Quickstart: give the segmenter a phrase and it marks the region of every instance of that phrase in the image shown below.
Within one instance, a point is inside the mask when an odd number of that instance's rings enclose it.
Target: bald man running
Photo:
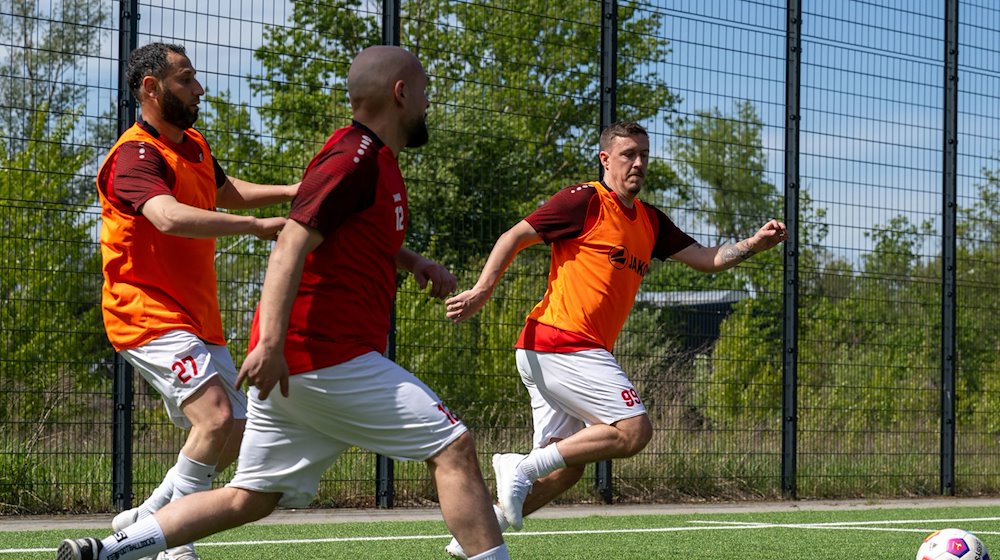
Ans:
[[[236,381],[251,384],[246,428],[235,477],[225,488],[193,494],[104,539],[89,538],[64,540],[58,549],[57,560],[133,560],[263,518],[278,506],[305,507],[314,498],[321,476],[348,447],[356,446],[401,460],[425,460],[435,483],[444,520],[471,559],[509,559],[477,460],[473,439],[461,421],[416,377],[384,357],[397,269],[412,272],[421,288],[430,285],[430,294],[441,299],[456,288],[456,278],[442,266],[402,246],[408,219],[406,191],[396,159],[401,149],[426,144],[427,76],[416,57],[397,47],[379,46],[366,49],[354,59],[347,78],[354,122],[335,132],[309,164],[285,226],[270,257],[260,302],[252,324],[250,350]]]

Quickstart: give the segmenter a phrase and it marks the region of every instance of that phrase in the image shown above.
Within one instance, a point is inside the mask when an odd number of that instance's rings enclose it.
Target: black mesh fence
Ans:
[[[354,54],[391,36],[420,57],[429,77],[431,143],[400,156],[412,211],[407,246],[450,266],[463,290],[473,285],[497,237],[564,186],[598,179],[597,140],[604,114],[642,123],[650,134],[651,160],[643,195],[706,247],[749,237],[770,218],[785,219],[789,198],[797,202],[793,248],[760,254],[726,273],[702,274],[673,261],[653,261],[614,353],[638,389],[656,429],[648,448],[632,457],[593,468],[562,502],[728,500],[994,493],[1000,484],[994,440],[1000,343],[993,322],[997,308],[1000,123],[997,10],[988,2],[958,2],[957,114],[948,110],[947,3],[801,2],[798,89],[788,93],[790,8],[786,1],[481,1],[409,0],[402,2],[139,2],[131,14],[128,1],[14,1],[0,7],[0,427],[0,512],[109,511],[121,504],[113,492],[113,352],[104,334],[100,308],[99,208],[93,179],[119,127],[119,45],[159,41],[184,45],[206,90],[198,124],[227,174],[267,185],[294,182],[331,132],[350,122],[345,76]],[[472,430],[488,482],[493,452],[530,450],[533,430],[527,395],[516,373],[513,347],[527,314],[545,292],[549,251],[541,244],[519,254],[481,314],[457,326],[445,318],[443,305],[401,277],[390,356],[427,382]],[[317,506],[426,505],[435,501],[434,487],[422,463],[386,463],[368,451],[353,448],[323,477]],[[216,244],[220,299],[230,352],[241,363],[271,246],[253,237],[226,237]],[[158,484],[184,442],[185,433],[169,422],[156,392],[137,377],[132,400],[130,495],[140,500]],[[783,412],[789,353],[794,354],[798,409]],[[788,150],[789,107],[797,107],[798,150]],[[949,161],[946,122],[957,121],[955,157]],[[399,9],[398,33],[386,33],[384,16]],[[941,394],[954,383],[955,418]],[[953,164],[955,197],[948,206],[948,167]],[[601,32],[609,15],[616,31],[613,42]],[[254,211],[261,215],[285,214],[287,206]],[[613,72],[601,63],[612,48]]]

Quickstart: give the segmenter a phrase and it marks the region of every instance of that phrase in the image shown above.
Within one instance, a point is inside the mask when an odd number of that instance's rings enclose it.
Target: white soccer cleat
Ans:
[[[523,523],[523,505],[525,498],[531,490],[533,483],[518,470],[517,466],[526,456],[521,454],[513,453],[493,455],[492,462],[496,479],[498,498],[505,517],[513,530],[521,530]]]
[[[456,538],[453,537],[450,543],[445,547],[445,551],[453,558],[456,558],[462,560],[467,560],[468,558],[464,550],[458,542]]]
[[[200,560],[200,558],[195,551],[193,545],[190,544],[172,548],[162,552],[157,556],[157,560]]]
[[[129,509],[121,512],[114,517],[111,523],[112,528],[116,532],[120,531],[132,525],[138,521],[140,507]]]
[[[453,537],[450,543],[445,547],[445,551],[454,558],[457,558],[461,560],[467,560],[468,556],[462,547],[458,542],[456,538]],[[501,533],[505,532],[509,525],[509,523],[506,519],[502,509],[497,505],[495,503],[491,509],[496,517]]]

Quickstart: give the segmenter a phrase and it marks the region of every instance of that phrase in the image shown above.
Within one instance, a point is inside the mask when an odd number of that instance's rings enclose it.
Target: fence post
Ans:
[[[942,495],[954,496],[955,491],[955,403],[956,309],[956,285],[957,151],[958,45],[959,24],[958,19],[959,0],[946,0],[945,5],[943,155],[942,192],[942,286],[941,393],[940,478],[940,491]]]
[[[785,177],[784,201],[785,207],[784,219],[789,234],[784,246],[783,297],[783,349],[782,392],[782,440],[781,483],[782,495],[790,500],[796,498],[797,447],[797,402],[798,298],[799,186],[800,83],[801,61],[801,0],[788,0],[786,14],[786,105],[784,173]]]
[[[613,0],[603,0],[601,5],[600,86],[600,127],[601,131],[616,121],[617,66],[617,29],[618,25],[617,2]],[[595,464],[595,489],[605,503],[611,503],[613,496],[612,473],[612,464],[610,460],[604,460]],[[600,176],[603,180],[603,167],[599,167]]]
[[[376,470],[375,474],[376,492],[376,508],[392,508],[394,504],[394,461],[389,457],[376,453]],[[382,45],[400,46],[400,0],[382,0]],[[386,353],[387,358],[394,361],[396,353],[396,302],[394,298],[391,319],[391,324]]]
[[[112,470],[112,499],[117,510],[131,509],[133,495],[132,462],[133,398],[133,368],[116,352],[113,358],[113,383]],[[137,46],[138,0],[121,0],[120,4],[118,101],[117,118],[119,135],[125,132],[136,121],[136,107],[127,82],[127,63],[129,55]]]

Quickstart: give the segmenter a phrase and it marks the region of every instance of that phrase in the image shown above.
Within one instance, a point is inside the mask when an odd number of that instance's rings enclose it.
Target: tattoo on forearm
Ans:
[[[740,243],[724,245],[720,250],[720,254],[724,262],[728,263],[734,261],[741,262],[753,256],[756,252],[750,248],[740,249]]]

